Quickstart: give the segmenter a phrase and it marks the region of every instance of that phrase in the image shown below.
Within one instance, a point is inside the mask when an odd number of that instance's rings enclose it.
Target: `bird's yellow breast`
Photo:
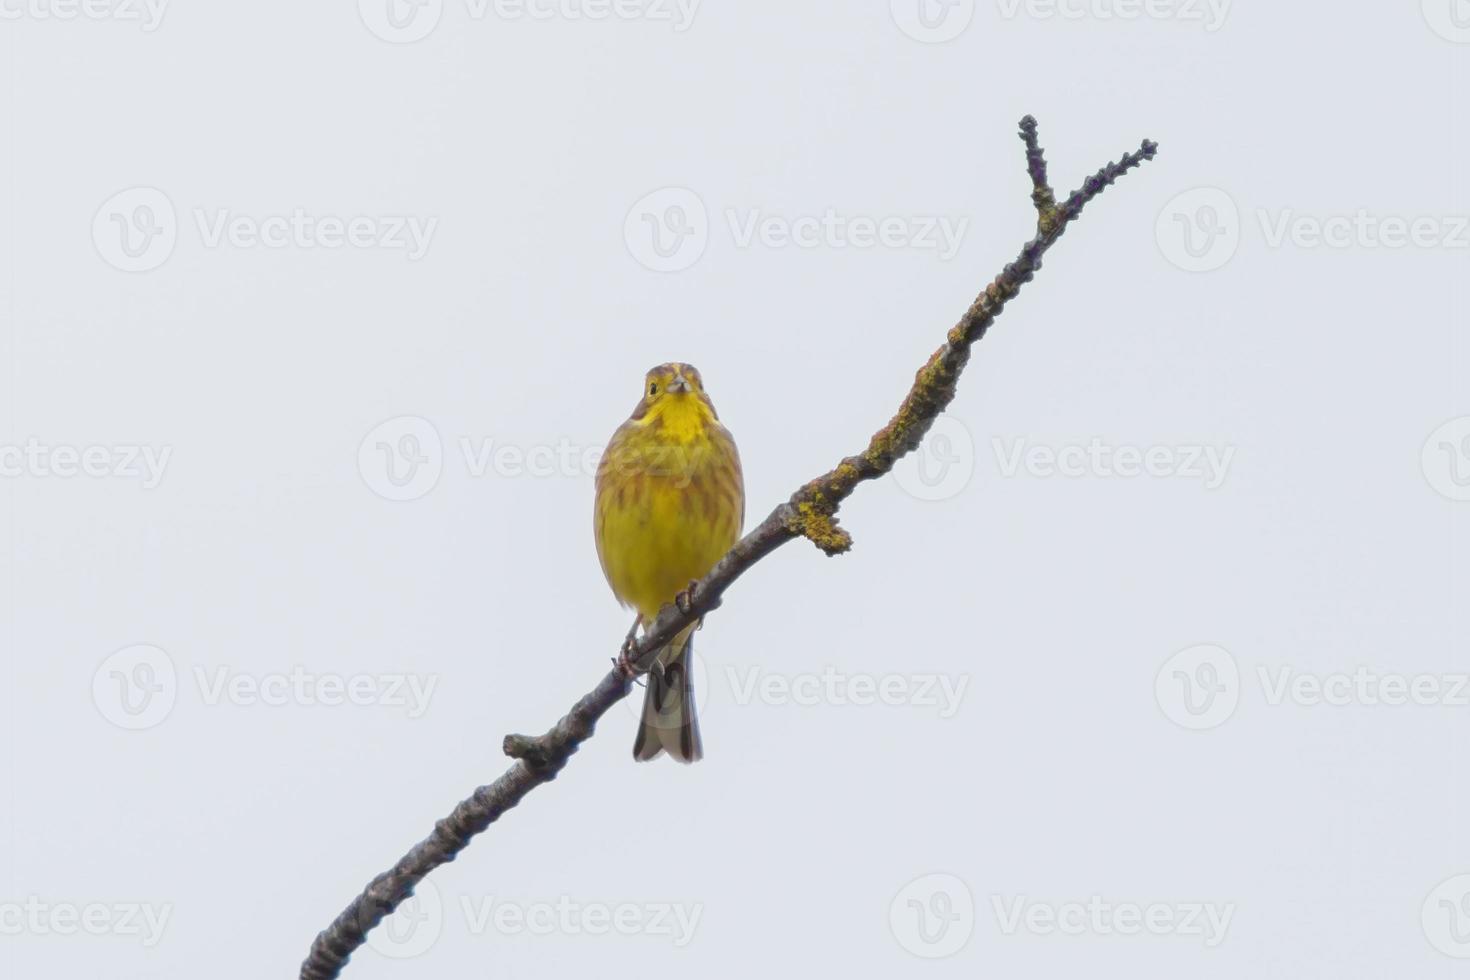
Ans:
[[[702,577],[738,539],[743,521],[743,484],[738,453],[728,432],[696,398],[681,399],[644,418],[631,419],[616,432],[599,465],[594,521],[597,546],[604,573],[618,599],[648,620],[694,580]]]

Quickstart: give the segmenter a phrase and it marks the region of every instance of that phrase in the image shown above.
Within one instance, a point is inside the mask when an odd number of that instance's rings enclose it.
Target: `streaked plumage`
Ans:
[[[744,514],[743,478],[735,442],[719,420],[696,369],[685,363],[669,363],[650,370],[645,379],[642,397],[629,419],[615,432],[603,456],[597,473],[594,525],[598,553],[605,576],[618,600],[636,611],[643,623],[651,622],[661,607],[707,572],[740,537]],[[637,759],[652,759],[665,750],[681,762],[693,762],[703,755],[689,673],[692,626],[661,651],[653,674],[649,676],[643,719],[634,750]]]

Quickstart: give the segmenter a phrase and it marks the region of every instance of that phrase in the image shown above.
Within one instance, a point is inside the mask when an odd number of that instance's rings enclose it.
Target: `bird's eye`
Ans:
[[[649,384],[649,395],[656,395],[658,391],[658,386],[656,382],[654,382]]]

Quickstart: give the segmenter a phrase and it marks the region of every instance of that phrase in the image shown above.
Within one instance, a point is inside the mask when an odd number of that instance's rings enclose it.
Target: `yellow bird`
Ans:
[[[740,537],[744,516],[743,476],[735,441],[719,420],[696,368],[684,363],[670,363],[651,369],[645,377],[642,396],[631,416],[614,434],[600,462],[596,480],[594,527],[599,560],[615,596],[639,615],[635,625],[652,623],[661,607],[707,573]],[[703,754],[694,701],[690,657],[694,625],[689,626],[660,651],[648,679],[642,720],[633,751],[639,761],[654,759],[663,751],[682,763],[697,761]]]

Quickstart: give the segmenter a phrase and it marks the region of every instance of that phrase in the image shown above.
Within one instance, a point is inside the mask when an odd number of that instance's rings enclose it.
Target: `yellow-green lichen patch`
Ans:
[[[847,531],[839,527],[833,514],[821,506],[809,500],[797,499],[792,502],[793,510],[786,522],[787,529],[810,540],[829,557],[846,552],[851,548],[852,540]]]

